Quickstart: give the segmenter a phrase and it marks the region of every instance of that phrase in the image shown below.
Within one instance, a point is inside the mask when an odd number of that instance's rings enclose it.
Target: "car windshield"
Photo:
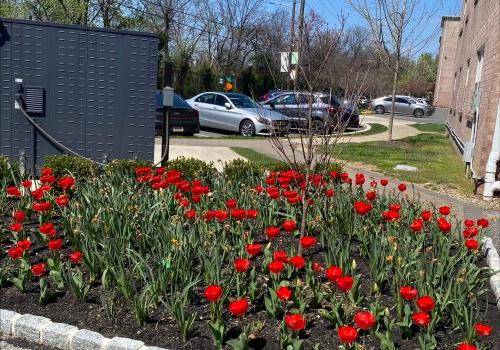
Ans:
[[[174,94],[173,103],[174,107],[177,108],[191,108],[191,106],[183,99],[178,95],[176,94]]]
[[[236,108],[259,108],[259,104],[258,106],[252,99],[247,96],[243,95],[231,94],[233,95],[225,95],[229,98]]]

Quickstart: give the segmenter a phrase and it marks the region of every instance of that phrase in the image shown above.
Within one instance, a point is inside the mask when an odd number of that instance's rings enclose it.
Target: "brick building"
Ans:
[[[484,179],[487,183],[484,187],[498,180],[498,167],[500,135],[497,119],[500,119],[500,1],[482,0],[464,0],[460,17],[443,17],[438,69],[434,105],[449,108],[447,123],[448,129],[458,148],[463,154],[463,158],[468,168],[476,179]]]

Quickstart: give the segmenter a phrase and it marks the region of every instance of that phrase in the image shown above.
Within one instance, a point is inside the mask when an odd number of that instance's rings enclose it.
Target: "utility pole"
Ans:
[[[295,18],[296,0],[293,0],[292,7],[292,11],[290,29],[290,47],[288,57],[287,81],[287,90],[290,90],[291,70],[291,63],[294,46],[295,26]]]
[[[168,7],[165,12],[165,36],[164,59],[164,74],[163,81],[164,85],[163,94],[165,94],[165,88],[172,86],[172,65],[169,61],[169,30],[172,12],[170,7]],[[171,107],[163,105],[163,110],[162,137],[161,158],[161,166],[165,166],[168,161],[169,157],[170,131],[170,111]]]
[[[299,21],[298,34],[298,43],[297,47],[298,57],[298,62],[294,79],[294,90],[297,90],[298,80],[300,73],[300,66],[302,58],[301,56],[302,50],[303,35],[304,19],[305,0],[301,0],[300,3]]]

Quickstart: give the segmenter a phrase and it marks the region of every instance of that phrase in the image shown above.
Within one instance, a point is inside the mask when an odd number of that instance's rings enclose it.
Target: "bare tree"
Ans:
[[[299,26],[298,44],[299,62],[297,70],[298,75],[294,82],[295,87],[294,94],[299,106],[298,114],[304,116],[305,121],[299,128],[298,137],[288,134],[280,137],[276,128],[271,125],[271,133],[270,142],[279,155],[291,169],[299,170],[304,176],[306,181],[301,188],[301,207],[300,239],[306,234],[308,219],[308,210],[315,197],[322,194],[322,187],[309,180],[316,175],[325,175],[332,163],[335,147],[342,137],[348,123],[343,117],[349,108],[343,108],[343,103],[337,111],[332,111],[332,102],[335,98],[331,89],[319,97],[318,90],[323,90],[328,81],[333,82],[333,77],[325,76],[326,66],[336,64],[332,59],[336,54],[339,48],[344,30],[345,18],[339,18],[339,26],[335,29],[325,28],[322,21],[312,12]],[[349,101],[351,116],[360,97],[360,92],[364,90],[364,75],[353,74],[353,80],[350,85],[345,87],[346,92],[342,97]],[[297,248],[298,254],[302,255],[302,248],[300,243]],[[318,113],[324,117],[318,119]],[[323,100],[320,104],[317,99]]]
[[[352,8],[365,20],[372,34],[372,42],[373,48],[383,63],[393,73],[392,86],[392,104],[388,132],[388,141],[392,141],[392,133],[398,80],[401,68],[402,60],[410,57],[424,47],[424,46],[436,33],[424,35],[425,28],[433,12],[427,8],[423,0],[347,0]]]

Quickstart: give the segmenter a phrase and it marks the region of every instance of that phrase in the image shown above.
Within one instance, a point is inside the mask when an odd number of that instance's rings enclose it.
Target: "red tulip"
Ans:
[[[278,298],[279,299],[283,301],[287,301],[291,299],[292,295],[292,291],[290,288],[286,287],[281,287],[276,290],[276,294]]]
[[[24,249],[20,247],[16,246],[17,247],[13,247],[8,250],[7,253],[11,259],[16,260],[22,257],[24,253]]]
[[[229,216],[228,212],[223,210],[217,210],[215,211],[214,212],[214,217],[220,222],[226,221]]]
[[[72,263],[77,264],[81,261],[82,257],[82,253],[78,251],[75,251],[69,254],[69,259]]]
[[[279,235],[280,231],[280,228],[273,226],[269,226],[271,227],[266,228],[265,232],[266,236],[270,239],[272,239]]]
[[[338,172],[336,171],[331,171],[329,174],[330,178],[333,180],[335,180],[338,176]]]
[[[65,207],[69,202],[69,198],[68,195],[64,194],[55,198],[55,201],[57,205],[61,207]]]
[[[303,257],[299,256],[296,256],[292,257],[287,261],[291,264],[297,269],[302,269],[305,265],[305,260]]]
[[[56,230],[53,224],[51,223],[46,223],[39,226],[39,229],[41,233],[46,235],[49,236],[53,236],[56,234]]]
[[[476,250],[478,249],[480,245],[478,241],[474,239],[467,239],[465,242],[465,247],[470,250]]]
[[[354,316],[354,321],[359,328],[364,329],[366,330],[371,328],[376,324],[376,320],[374,315],[369,311],[359,311],[361,312],[357,312]]]
[[[450,207],[446,206],[441,206],[439,209],[440,214],[444,216],[449,215],[451,211]]]
[[[74,187],[75,183],[75,179],[73,177],[69,176],[64,176],[58,181],[58,185],[61,189],[66,190]]]
[[[375,188],[377,187],[377,182],[374,180],[373,179],[370,183],[370,187]]]
[[[15,221],[20,222],[24,221],[26,218],[26,213],[23,211],[15,211],[12,216]]]
[[[450,231],[451,229],[451,224],[445,219],[441,217],[442,218],[437,219],[438,228],[443,232],[445,233]]]
[[[355,176],[355,184],[358,185],[363,185],[365,181],[365,178],[363,174],[359,173],[358,172]]]
[[[361,215],[365,215],[371,211],[373,207],[372,206],[371,204],[363,202],[364,201],[356,201],[353,206],[357,214]]]
[[[33,211],[40,212],[45,212],[49,211],[52,207],[51,203],[49,202],[36,202],[38,203],[34,203],[32,207]]]
[[[229,307],[229,312],[235,316],[240,317],[244,315],[247,311],[249,304],[246,298],[242,298],[244,299],[241,299],[230,302]]]
[[[297,226],[295,221],[293,220],[285,220],[282,224],[282,229],[286,232],[291,233],[296,230]]]
[[[226,207],[229,209],[235,209],[237,206],[237,201],[234,199],[230,199],[226,201]]]
[[[31,188],[32,185],[32,181],[30,180],[25,180],[24,181],[23,180],[21,184],[24,188],[28,189]]]
[[[474,345],[466,343],[462,343],[457,346],[457,350],[477,350],[477,347]]]
[[[332,282],[334,282],[338,281],[339,278],[342,277],[343,272],[341,268],[337,266],[331,266],[325,270],[325,274],[326,278]]]
[[[293,331],[300,331],[304,329],[306,324],[306,320],[305,319],[302,315],[298,314],[287,314],[285,317],[285,323],[287,327],[288,328]]]
[[[53,251],[57,251],[60,250],[63,244],[63,240],[61,239],[54,239],[56,240],[51,240],[48,242],[48,246],[49,250]]]
[[[376,198],[376,192],[374,191],[370,191],[366,193],[366,196],[367,200],[372,201],[374,201]]]
[[[389,181],[386,179],[381,179],[380,182],[380,184],[384,187],[388,185]]]
[[[243,209],[233,209],[235,210],[231,210],[230,214],[232,218],[236,219],[237,220],[242,220],[244,219],[246,215],[246,211]]]
[[[22,248],[20,249],[26,250],[30,248],[32,244],[30,240],[26,239],[24,240],[20,240],[22,241],[17,242],[17,247]]]
[[[486,324],[481,323],[477,323],[475,326],[475,330],[477,335],[482,336],[490,336],[492,332],[493,328],[490,326]]]
[[[421,218],[425,221],[427,222],[431,220],[432,218],[432,213],[429,211],[423,211],[421,214]]]
[[[315,271],[316,273],[320,273],[322,270],[323,269],[320,263],[316,262],[312,262],[311,266],[314,272]]]
[[[262,244],[254,243],[252,244],[247,244],[246,249],[247,253],[253,256],[254,255],[256,255],[260,253],[262,248],[261,245]]]
[[[40,277],[45,273],[46,269],[46,264],[44,263],[39,263],[37,264],[36,264],[31,267],[31,271],[33,275],[33,276]]]
[[[398,185],[398,187],[399,191],[404,192],[406,189],[407,188],[405,184],[402,183]]]
[[[410,227],[413,232],[418,232],[422,230],[423,228],[423,221],[420,219],[415,219],[411,225],[410,223]]]
[[[416,298],[418,293],[416,288],[415,288],[408,286],[402,286],[399,291],[402,298],[407,301],[410,301]]]
[[[329,198],[333,197],[335,193],[336,192],[332,189],[326,189],[325,192],[325,196]]]
[[[385,221],[395,222],[396,221],[400,218],[400,214],[399,211],[389,210],[383,212],[382,216]]]
[[[11,224],[9,227],[10,230],[14,232],[19,232],[23,229],[23,225],[19,222],[14,222],[16,223]]]
[[[411,317],[414,323],[419,326],[422,327],[426,326],[430,323],[431,319],[428,313],[424,312],[415,312]]]
[[[190,210],[185,212],[185,216],[186,218],[191,220],[196,218],[196,210]]]
[[[475,225],[475,224],[474,220],[469,219],[465,219],[464,221],[464,225],[467,227],[471,227]]]
[[[435,305],[435,302],[433,298],[429,296],[425,295],[427,296],[423,296],[417,299],[417,305],[422,311],[427,312],[428,312],[434,309]]]
[[[21,197],[21,193],[19,189],[17,187],[13,186],[10,186],[6,188],[6,190],[7,196],[17,198]]]
[[[353,327],[349,326],[339,326],[337,330],[340,342],[350,344],[356,341],[358,335],[357,333],[357,329]]]
[[[315,246],[317,242],[317,240],[315,237],[311,236],[305,236],[301,238],[300,241],[301,246],[305,249],[309,249]]]
[[[389,210],[399,212],[401,209],[401,204],[397,203],[391,203],[389,206]]]
[[[280,261],[271,261],[268,265],[270,272],[278,274],[276,273],[278,273],[282,272],[284,268],[284,264]]]
[[[273,253],[273,257],[275,261],[279,261],[285,263],[288,261],[287,253],[286,251],[278,250]]]
[[[217,302],[221,296],[223,292],[223,288],[221,286],[217,285],[210,285],[205,289],[204,294],[205,298],[210,302]]]
[[[477,225],[482,227],[483,228],[487,228],[489,226],[489,222],[486,218],[482,218],[477,220]]]
[[[250,260],[242,258],[236,258],[234,261],[234,267],[237,272],[243,273],[247,272],[250,267]]]
[[[336,285],[341,291],[346,292],[347,292],[352,288],[353,284],[353,278],[350,276],[342,276],[344,277],[340,277],[336,282]]]
[[[256,209],[250,209],[246,210],[246,218],[249,219],[255,219],[258,215],[259,211]]]
[[[479,230],[475,227],[467,227],[463,232],[463,237],[466,238],[472,238],[476,237],[479,233]]]

